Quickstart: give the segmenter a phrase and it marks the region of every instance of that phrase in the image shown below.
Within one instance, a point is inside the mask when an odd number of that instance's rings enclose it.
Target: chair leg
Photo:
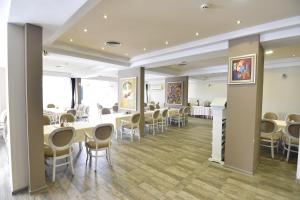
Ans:
[[[87,164],[89,156],[89,151],[87,145],[86,148],[86,167],[87,165]]]
[[[79,142],[79,151],[83,150],[82,149],[82,142]]]
[[[69,152],[70,157],[69,161],[71,169],[72,174],[74,177],[74,171],[73,160],[73,156],[71,151],[70,149],[70,154]]]
[[[55,182],[56,168],[56,157],[53,157],[53,167],[52,165],[53,169],[52,180],[52,182]]]
[[[272,139],[271,141],[271,156],[273,160],[274,158],[274,144]]]
[[[290,154],[291,144],[290,146],[290,141],[289,141],[287,153],[287,156],[286,161],[288,162]]]
[[[131,142],[133,142],[133,136],[134,132],[132,131],[134,131],[132,127],[131,129]]]
[[[95,173],[97,170],[97,166],[98,152],[96,148],[96,150],[95,163]]]
[[[155,135],[155,123],[153,122],[152,126],[153,136]]]
[[[111,157],[111,153],[110,148],[107,149],[108,161],[110,166],[112,166]]]

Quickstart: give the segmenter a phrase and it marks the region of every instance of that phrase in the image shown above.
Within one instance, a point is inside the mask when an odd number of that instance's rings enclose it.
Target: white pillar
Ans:
[[[212,106],[213,120],[212,139],[212,154],[209,160],[215,162],[222,164],[224,164],[222,157],[222,135],[223,127],[222,127],[224,116],[224,111],[225,107],[224,104],[222,105],[214,105]]]

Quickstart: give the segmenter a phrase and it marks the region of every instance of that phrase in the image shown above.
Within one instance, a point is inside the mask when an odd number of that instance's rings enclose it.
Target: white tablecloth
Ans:
[[[191,109],[191,114],[195,116],[204,116],[211,117],[212,115],[212,111],[211,107],[197,106],[192,106]]]

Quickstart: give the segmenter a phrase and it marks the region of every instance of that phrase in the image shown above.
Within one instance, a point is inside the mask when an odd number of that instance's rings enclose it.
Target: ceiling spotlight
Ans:
[[[295,57],[297,55],[293,54],[292,53],[292,57]]]
[[[204,9],[208,9],[209,7],[210,6],[206,3],[205,3],[201,5],[201,8]]]
[[[274,51],[272,50],[268,50],[264,52],[266,53],[264,54],[269,55],[274,53]]]
[[[236,22],[237,25],[241,24],[241,22],[242,21],[238,20]]]
[[[130,54],[126,53],[124,54],[127,56]]]
[[[165,45],[168,45],[170,43],[167,41],[165,41]]]
[[[104,15],[103,18],[106,19],[109,17],[106,15]]]
[[[148,49],[144,48],[142,49],[145,51]]]
[[[85,29],[84,28],[84,32],[87,32],[89,30]]]
[[[103,50],[105,50],[105,47],[100,48]]]
[[[199,36],[199,33],[197,32],[194,34],[197,36]]]
[[[73,42],[73,39],[71,37],[69,41],[72,42]]]

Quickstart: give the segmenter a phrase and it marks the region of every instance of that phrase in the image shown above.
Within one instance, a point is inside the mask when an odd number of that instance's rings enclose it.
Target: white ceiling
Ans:
[[[200,6],[205,1],[193,0],[176,1],[170,0],[103,0],[80,19],[67,31],[60,37],[58,38],[57,43],[70,43],[70,39],[73,39],[72,44],[100,51],[106,41],[113,40],[120,41],[123,46],[116,48],[105,48],[104,52],[108,52],[122,56],[126,56],[131,57],[172,46],[205,38],[223,33],[229,32],[248,27],[298,15],[300,14],[300,5],[299,0],[230,0],[223,1],[217,0],[211,0],[207,1],[211,7],[206,10],[201,9]],[[236,20],[241,20],[242,24],[236,25]],[[102,18],[105,14],[109,17],[106,19]],[[166,40],[170,43],[167,47],[165,44]],[[196,32],[198,32],[199,36],[195,36]],[[84,33],[84,29],[89,30]],[[146,47],[146,51],[142,50]]]
[[[214,0],[207,1],[211,8],[204,11],[199,7],[203,1],[193,0],[178,1],[170,0],[154,0],[150,1],[142,0],[48,0],[12,0],[9,15],[9,22],[18,24],[31,23],[42,26],[44,30],[44,46],[50,54],[44,58],[44,73],[81,77],[97,78],[116,78],[118,70],[142,66],[147,68],[147,79],[178,75],[192,75],[197,72],[195,76],[203,76],[203,73],[209,75],[219,73],[224,73],[224,66],[227,62],[228,40],[252,34],[261,34],[261,41],[265,47],[274,49],[274,55],[266,56],[266,60],[287,59],[293,54],[300,58],[300,5],[299,0],[228,0],[224,1]],[[106,40],[117,40],[122,42],[122,46],[114,49],[100,49]],[[176,66],[183,61],[187,61],[187,66]],[[237,19],[241,20],[241,24],[236,24]],[[108,19],[104,19],[103,15],[107,15]],[[165,43],[167,39],[169,43],[166,47]],[[64,65],[58,69],[57,65]],[[74,42],[69,42],[71,37]],[[198,37],[194,34],[198,32]],[[87,32],[82,31],[86,28]]]

